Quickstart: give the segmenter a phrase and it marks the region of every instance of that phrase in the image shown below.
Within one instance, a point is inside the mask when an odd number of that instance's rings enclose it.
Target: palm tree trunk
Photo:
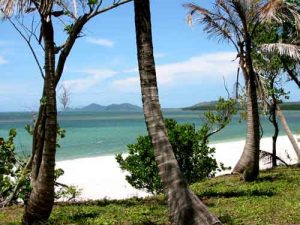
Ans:
[[[45,74],[43,96],[41,100],[41,104],[37,121],[35,127],[33,137],[33,158],[31,178],[32,191],[31,191],[29,200],[25,208],[25,210],[22,223],[27,225],[30,224],[36,224],[48,219],[52,210],[54,199],[54,181],[55,159],[57,135],[57,112],[56,105],[55,64],[54,43],[52,22],[47,20],[46,15],[42,20],[43,37],[45,46]]]
[[[255,77],[256,75],[254,71],[253,66],[251,55],[251,40],[249,34],[246,33],[246,47],[245,58],[241,60],[241,67],[243,71],[244,75],[246,79],[247,99],[247,126],[246,141],[242,155],[233,170],[234,173],[243,173],[244,181],[251,181],[255,180],[258,176],[259,172],[259,161],[260,139],[260,128],[258,106],[256,86]]]
[[[170,209],[172,221],[172,225],[197,225],[220,224],[219,220],[209,212],[207,208],[189,188],[182,175],[174,155],[172,147],[168,139],[166,129],[164,125],[163,118],[159,101],[156,77],[155,64],[153,55],[153,51],[151,27],[151,21],[149,0],[134,0],[135,12],[135,20],[138,58],[141,86],[143,106],[146,123],[149,135],[151,138],[155,153],[155,159],[158,166],[159,172],[165,191]]]
[[[277,104],[276,113],[279,119],[280,120],[283,127],[296,153],[298,158],[298,162],[300,159],[300,150],[296,140],[295,139],[289,127],[284,115],[283,114],[279,106]]]
[[[259,123],[257,123],[258,112],[257,103],[255,104],[253,100],[255,97],[252,90],[249,83],[247,86],[247,128],[246,141],[242,155],[233,170],[234,173],[243,173],[245,181],[251,181],[256,179],[258,175],[259,171],[259,138],[260,140],[259,131]]]

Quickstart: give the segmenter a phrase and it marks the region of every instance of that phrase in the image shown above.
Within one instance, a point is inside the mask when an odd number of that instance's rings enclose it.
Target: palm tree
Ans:
[[[262,8],[260,16],[262,21],[265,23],[270,22],[274,22],[281,27],[284,32],[281,39],[281,42],[273,43],[267,43],[262,45],[261,48],[265,52],[273,54],[276,53],[281,56],[281,61],[283,68],[291,79],[292,79],[300,89],[300,82],[295,72],[297,63],[299,65],[300,55],[300,45],[299,40],[300,22],[300,18],[299,7],[291,1],[283,0],[269,0],[269,2]],[[276,105],[276,114],[280,121],[296,153],[299,161],[300,157],[300,149],[295,139],[281,110],[280,109],[279,105]],[[291,64],[295,68],[290,68],[289,64]],[[285,59],[288,58],[289,60]]]
[[[29,200],[25,207],[25,210],[22,221],[23,224],[37,224],[47,220],[51,213],[54,201],[55,158],[57,139],[57,119],[56,88],[62,75],[66,61],[71,51],[85,24],[91,19],[100,14],[131,1],[127,0],[114,1],[111,5],[101,8],[102,2],[91,4],[87,12],[83,10],[83,15],[77,17],[77,4],[74,4],[74,14],[67,6],[66,1],[57,1],[43,0],[39,1],[31,0],[20,0],[16,1],[6,0],[0,0],[0,8],[2,12],[7,18],[17,11],[17,13],[24,13],[34,11],[38,13],[41,24],[41,30],[39,44],[43,44],[44,54],[44,66],[41,72],[44,82],[43,94],[40,103],[39,113],[34,126],[32,149],[32,155],[30,160],[26,167],[31,169],[31,183],[32,189]],[[64,15],[69,15],[74,22],[68,32],[66,42],[60,46],[56,46],[54,37],[55,33],[52,21],[53,17],[58,17]],[[31,49],[34,56],[36,56],[29,42],[19,29],[15,26],[17,30],[25,40]],[[35,58],[40,69],[41,66],[36,58]],[[58,59],[56,64],[56,55],[58,55]],[[72,0],[72,4],[77,1]],[[59,7],[61,10],[56,11]]]
[[[234,0],[216,0],[212,11],[206,9],[194,4],[186,4],[185,7],[189,8],[190,14],[189,22],[194,18],[198,22],[204,24],[204,30],[209,35],[229,42],[235,47],[239,61],[239,66],[243,73],[246,87],[247,105],[247,126],[246,143],[241,157],[235,167],[233,171],[239,173],[243,173],[245,181],[251,181],[256,179],[259,173],[259,157],[260,139],[259,118],[257,96],[257,81],[256,74],[253,67],[252,58],[253,44],[252,39],[256,29],[260,22],[259,17],[262,1]]]
[[[163,117],[159,101],[154,58],[153,55],[153,49],[149,0],[134,0],[135,12],[136,37],[138,59],[141,87],[142,97],[145,120],[149,135],[151,138],[155,153],[155,159],[158,166],[159,172],[165,191],[168,201],[173,225],[197,225],[220,224],[219,220],[209,212],[207,208],[189,188],[182,175],[174,155],[172,147],[168,139],[166,129],[163,121]]]

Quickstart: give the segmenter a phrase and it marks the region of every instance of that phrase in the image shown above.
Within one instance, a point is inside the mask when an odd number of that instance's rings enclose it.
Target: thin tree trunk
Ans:
[[[239,173],[244,174],[244,179],[247,181],[251,181],[256,179],[258,175],[259,171],[259,138],[260,140],[259,133],[259,123],[256,122],[254,118],[258,116],[258,115],[253,116],[254,112],[258,109],[254,110],[253,109],[253,99],[252,101],[253,96],[250,90],[250,85],[247,85],[247,126],[246,141],[242,155],[233,170],[234,173]]]
[[[172,147],[168,139],[166,129],[164,125],[163,118],[159,101],[156,77],[155,64],[153,54],[150,11],[149,0],[134,0],[135,12],[135,20],[138,58],[141,86],[143,106],[146,123],[149,135],[151,138],[155,153],[155,159],[158,166],[159,172],[165,191],[168,201],[173,225],[203,225],[220,224],[219,220],[209,212],[207,208],[189,188],[182,175],[174,155]]]
[[[277,160],[276,156],[277,152],[277,140],[279,132],[278,122],[277,121],[276,116],[276,112],[277,102],[274,95],[272,95],[273,102],[272,103],[270,107],[270,117],[269,119],[272,124],[273,124],[274,128],[274,133],[272,137],[272,167],[276,167],[277,165]]]
[[[242,155],[233,170],[234,173],[243,173],[244,181],[252,181],[258,178],[259,170],[259,161],[260,139],[260,126],[258,108],[257,94],[256,90],[255,73],[253,67],[251,55],[251,40],[249,35],[246,31],[246,36],[245,40],[246,48],[245,57],[242,61],[241,65],[244,75],[246,78],[247,100],[247,128],[246,141],[244,149]],[[248,27],[245,24],[244,27]]]
[[[279,119],[280,120],[283,127],[296,153],[299,161],[300,157],[300,150],[296,140],[295,139],[289,127],[284,115],[283,114],[279,106],[277,104],[276,113]]]
[[[38,117],[33,134],[33,160],[31,178],[32,191],[31,191],[29,200],[25,208],[23,218],[22,224],[37,224],[48,219],[52,210],[54,199],[54,182],[55,160],[57,133],[57,112],[56,105],[55,64],[54,43],[52,22],[47,20],[47,15],[42,20],[43,37],[45,46],[45,74],[43,96],[41,100],[41,104]]]

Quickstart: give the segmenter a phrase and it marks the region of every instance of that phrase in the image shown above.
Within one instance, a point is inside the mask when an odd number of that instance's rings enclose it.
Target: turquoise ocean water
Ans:
[[[61,127],[66,129],[66,138],[60,141],[61,148],[57,152],[57,159],[62,160],[105,155],[112,155],[121,152],[126,152],[126,145],[134,142],[137,136],[146,134],[146,129],[142,112],[59,112],[59,122]],[[24,128],[25,124],[31,124],[33,116],[30,112],[18,112],[8,113],[4,112],[0,114],[0,137],[7,137],[10,128],[16,128],[18,133],[16,140],[16,146],[18,154],[28,154],[31,150],[31,138]],[[235,116],[231,124],[211,139],[212,143],[244,139],[246,130],[245,122],[239,123],[239,116]],[[172,118],[181,123],[194,123],[196,127],[200,126],[203,115],[203,111],[192,111],[168,110],[164,112],[164,118]],[[300,134],[300,111],[285,111],[284,113],[293,132]],[[262,125],[264,132],[264,137],[272,136],[273,129],[267,118],[262,116]],[[281,128],[280,135],[285,134]]]

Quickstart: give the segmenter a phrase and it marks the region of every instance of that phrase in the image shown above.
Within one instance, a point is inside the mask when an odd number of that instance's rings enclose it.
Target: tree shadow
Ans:
[[[132,206],[137,206],[142,204],[145,205],[165,205],[167,204],[166,199],[164,196],[156,196],[155,198],[151,197],[141,198],[135,197],[127,199],[119,200],[104,199],[100,200],[79,201],[75,202],[62,202],[56,203],[56,205],[63,206],[97,206],[104,207],[110,205],[116,205],[129,207]]]
[[[277,180],[281,180],[286,179],[283,174],[279,173],[275,173],[277,174],[272,174],[261,177],[260,177],[256,180],[259,182],[266,182],[264,181],[272,182],[276,180],[277,182]]]
[[[275,195],[277,193],[273,190],[265,190],[253,189],[251,190],[229,190],[223,191],[211,190],[207,190],[197,195],[200,198],[221,197],[228,198],[234,197],[253,196],[265,196],[270,197]]]

